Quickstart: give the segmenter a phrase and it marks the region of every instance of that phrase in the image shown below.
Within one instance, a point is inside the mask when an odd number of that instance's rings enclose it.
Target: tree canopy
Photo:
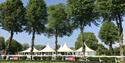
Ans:
[[[99,37],[102,41],[103,42],[107,45],[109,46],[110,54],[112,55],[113,54],[113,50],[112,45],[115,44],[118,40],[118,28],[113,22],[109,21],[105,21],[104,23],[103,21],[102,27],[100,29],[99,33]]]
[[[5,48],[5,41],[4,37],[0,37],[0,50],[4,50]]]
[[[105,23],[104,21],[100,29],[99,33],[99,37],[102,41],[103,42],[108,45],[109,45],[111,41],[113,45],[114,43],[115,45],[115,43],[118,39],[118,28],[117,27],[113,22],[109,21],[105,21]]]
[[[53,5],[48,7],[48,15],[49,13],[48,20],[49,20],[48,23],[48,35],[51,36],[55,35],[57,31],[57,35],[60,37],[64,36],[65,35],[69,36],[71,34],[72,30],[72,29],[69,22],[68,22],[67,18],[67,14],[65,8],[65,6],[64,5],[60,3],[61,4]]]
[[[40,34],[42,33],[40,32],[44,32],[45,26],[46,23],[47,25],[47,8],[45,3],[44,0],[29,0],[29,3],[26,10],[26,17],[25,15],[27,23],[26,24],[26,32],[32,33],[35,29],[35,33]]]
[[[98,46],[98,41],[95,35],[93,34],[95,33],[89,32],[84,32],[83,35],[84,36],[83,40],[84,40],[86,45],[90,48],[94,50],[96,50],[98,48],[97,44]],[[79,34],[79,35],[76,42],[75,43],[75,49],[77,49],[81,47],[82,45],[81,38],[81,34]]]
[[[28,43],[24,43],[23,45],[22,43],[23,50],[25,50],[29,48],[30,47]]]
[[[1,20],[2,28],[10,32],[12,31],[15,32],[21,32],[22,30],[22,23],[23,25],[25,21],[24,21],[25,7],[24,9],[23,4],[21,0],[8,0],[2,4],[2,7],[0,11],[1,11],[1,13],[2,17],[1,15],[2,22]]]
[[[72,19],[71,21],[75,22],[73,24],[77,26],[78,27],[80,27],[80,25],[87,26],[85,25],[90,25],[91,23],[95,23],[95,21],[96,23],[95,18],[98,18],[96,16],[96,12],[94,12],[94,6],[95,8],[94,1],[95,0],[68,0],[67,8],[68,16],[71,20]]]
[[[16,54],[18,52],[23,50],[23,48],[22,44],[21,44],[15,40],[13,39],[11,43],[13,45],[10,45],[10,48],[8,50],[9,54]],[[6,41],[6,47],[9,42],[9,40]]]

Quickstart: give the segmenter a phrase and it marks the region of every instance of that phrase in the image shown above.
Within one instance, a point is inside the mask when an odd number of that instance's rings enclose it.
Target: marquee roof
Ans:
[[[38,52],[55,52],[54,48],[53,50],[49,45],[45,45],[47,46],[43,49]]]
[[[73,50],[68,47],[66,43],[58,49],[58,52],[73,52]]]
[[[22,51],[23,52],[31,52],[31,47],[26,50]],[[35,48],[34,47],[33,52],[37,52],[39,51]]]
[[[85,47],[85,51],[91,51],[95,52],[95,51],[91,49],[85,44],[84,43]],[[82,51],[82,47],[80,47],[80,48],[75,51],[77,52],[81,52]]]

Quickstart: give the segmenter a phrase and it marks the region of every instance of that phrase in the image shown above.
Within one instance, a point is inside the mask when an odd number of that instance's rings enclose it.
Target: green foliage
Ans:
[[[49,7],[48,8],[48,15],[49,13],[48,20],[49,20],[48,23],[48,36],[52,36],[56,34],[58,35],[56,36],[63,37],[64,35],[68,35],[68,37],[71,33],[72,32],[72,28],[69,23],[67,19],[67,14],[65,10],[65,6],[62,4],[56,4],[58,5],[53,5]]]
[[[0,16],[1,14],[1,19],[2,21],[1,22],[2,28],[10,32],[10,31],[17,32],[21,32],[22,30],[22,26],[25,22],[24,17],[25,12],[25,8],[23,6],[23,2],[22,4],[21,0],[7,0],[7,1],[3,3],[1,9],[0,8],[1,13]]]
[[[99,11],[100,17],[101,17],[105,20],[103,21],[107,20],[112,21],[116,21],[116,22],[118,29],[118,34],[119,32],[118,36],[118,40],[120,47],[120,55],[123,56],[123,46],[122,48],[123,44],[123,27],[122,26],[123,18],[125,14],[125,0],[96,0],[95,5],[96,3],[96,9],[98,13]],[[122,59],[124,58],[122,58],[121,61],[124,61]]]
[[[35,32],[35,33],[39,34],[43,32],[44,32],[45,26],[46,23],[47,25],[47,10],[46,5],[44,1],[45,0],[29,0],[29,3],[26,10],[26,21],[27,19],[26,30],[27,32],[32,33],[34,30]]]
[[[15,40],[12,40],[11,44],[9,49],[8,49],[10,54],[16,54],[18,52],[22,51],[23,47],[20,43]],[[6,46],[9,42],[9,41],[8,39],[6,42]]]
[[[119,55],[120,51],[120,47],[115,47],[114,50],[114,55],[115,55],[119,56],[120,54]],[[123,48],[124,53],[123,53],[125,56],[125,45],[122,46]]]
[[[103,42],[108,45],[111,44],[109,43],[115,44],[115,43],[118,39],[118,29],[116,25],[112,22],[108,21],[104,21],[106,22],[103,22],[102,27],[100,29],[99,33],[99,37],[102,41]]]
[[[10,45],[12,41],[14,32],[19,33],[17,32],[22,32],[23,30],[23,26],[25,23],[24,14],[25,16],[25,9],[21,0],[6,0],[2,5],[1,3],[0,10],[0,19],[2,28],[7,31],[10,32],[10,41],[7,46],[5,50],[5,54],[8,54],[8,49],[11,48],[9,47],[13,45]]]
[[[24,43],[23,45],[22,43],[23,50],[25,50],[29,48],[29,44],[28,43]]]
[[[49,61],[53,58],[51,56],[45,57],[47,56],[44,56],[41,58],[45,61]]]
[[[96,50],[98,48],[97,44],[98,46],[98,41],[95,35],[93,34],[95,33],[89,32],[84,32],[83,34],[84,38],[83,39],[87,45],[89,47],[94,50]],[[81,38],[81,34],[79,34],[79,35],[76,42],[75,43],[75,48],[77,49],[81,47],[82,45]]]
[[[45,46],[45,45],[36,45],[34,46],[37,50],[41,50],[46,47]]]
[[[123,0],[96,0],[96,8],[95,9],[98,13],[99,11],[100,16],[101,16],[105,19],[111,19],[116,20],[116,18],[117,18],[119,13],[120,13],[122,17],[125,13],[125,2],[124,4],[125,1]]]
[[[73,25],[77,26],[75,27],[80,27],[80,24],[84,26],[89,25],[87,24],[91,25],[89,24],[93,23],[97,24],[95,22],[96,14],[97,16],[96,12],[93,11],[95,6],[94,4],[94,0],[68,0],[67,8],[68,16],[68,17],[72,19],[73,20],[69,20],[73,22]]]
[[[113,54],[113,50],[112,45],[115,44],[116,41],[118,41],[118,28],[117,27],[113,22],[109,21],[104,21],[106,22],[103,22],[102,26],[99,32],[99,37],[102,41],[103,42],[110,47],[109,48],[109,49],[111,53],[109,54]]]
[[[34,58],[34,60],[41,60],[41,57],[36,56],[32,58]]]
[[[5,48],[5,41],[4,37],[0,37],[0,50],[6,49]]]
[[[99,55],[109,55],[109,52],[107,48],[106,47],[105,48],[103,44],[99,44],[97,45],[98,47],[96,51],[96,54]]]

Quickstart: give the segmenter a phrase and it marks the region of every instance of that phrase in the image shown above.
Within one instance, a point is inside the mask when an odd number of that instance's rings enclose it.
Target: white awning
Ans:
[[[73,50],[68,47],[66,43],[58,49],[58,52],[73,52]]]
[[[31,47],[26,50],[22,51],[23,52],[31,52]],[[37,52],[39,51],[35,48],[34,47],[33,52]]]
[[[53,50],[49,45],[45,45],[47,46],[43,49],[38,52],[55,52],[54,48]]]
[[[86,51],[91,51],[95,52],[95,51],[91,49],[85,44],[84,43],[85,47],[85,51],[88,52]],[[82,52],[82,47],[80,47],[80,48],[75,51],[77,52]]]

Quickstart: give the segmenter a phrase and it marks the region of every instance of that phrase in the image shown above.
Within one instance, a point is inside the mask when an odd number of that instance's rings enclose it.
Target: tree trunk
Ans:
[[[32,58],[34,48],[34,44],[35,34],[35,30],[33,30],[32,37],[31,49],[31,60],[33,60],[33,56]]]
[[[118,39],[120,47],[120,56],[124,56],[123,53],[124,52],[123,49],[123,30],[122,23],[122,19],[120,13],[118,15],[118,20],[116,20],[116,21],[119,31],[118,30],[119,39]],[[121,63],[124,62],[124,57],[121,58]]]
[[[56,28],[55,37],[55,49],[56,55],[55,59],[57,60],[57,53],[58,53],[57,49],[58,37],[57,33],[57,29]]]
[[[81,23],[80,28],[81,36],[82,46],[83,58],[84,60],[85,56],[85,49],[84,38],[83,40],[84,36],[83,34],[85,33],[83,33],[84,27]]]
[[[6,55],[8,54],[10,46],[11,46],[11,44],[13,37],[14,34],[12,30],[11,33],[10,37],[9,42],[6,49],[5,50],[5,54]],[[6,57],[7,60],[7,57],[5,56]]]
[[[114,51],[112,47],[112,44],[111,41],[109,45],[110,55],[114,55]]]

